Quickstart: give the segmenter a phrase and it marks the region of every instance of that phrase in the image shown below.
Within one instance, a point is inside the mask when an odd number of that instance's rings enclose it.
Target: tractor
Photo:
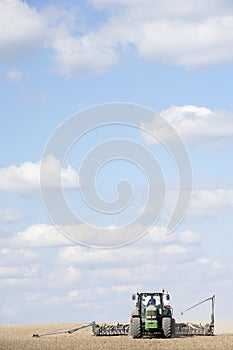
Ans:
[[[134,338],[141,338],[146,335],[151,337],[154,336],[158,336],[166,338],[170,338],[174,335],[175,331],[175,321],[172,315],[172,309],[169,304],[170,298],[169,294],[163,290],[160,292],[144,292],[135,294],[131,297],[136,302],[131,316],[130,323],[130,335]]]

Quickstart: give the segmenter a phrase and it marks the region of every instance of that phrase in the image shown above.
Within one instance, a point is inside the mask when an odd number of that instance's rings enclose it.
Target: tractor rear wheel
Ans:
[[[162,320],[162,324],[163,334],[165,338],[171,338],[172,336],[172,319],[168,317],[164,317]]]
[[[141,321],[139,317],[133,317],[130,329],[130,333],[133,338],[141,338],[142,336]]]

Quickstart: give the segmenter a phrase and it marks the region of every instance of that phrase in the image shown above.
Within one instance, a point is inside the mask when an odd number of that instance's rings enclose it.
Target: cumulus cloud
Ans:
[[[41,166],[43,166],[44,174],[46,174],[45,179],[42,185],[48,188],[57,188],[60,184],[60,173],[61,175],[61,183],[63,188],[78,188],[78,175],[74,169],[70,165],[66,168],[61,168],[60,161],[53,156],[49,154],[43,161],[33,162],[25,162],[18,166],[12,165],[0,169],[0,191],[7,192],[22,194],[28,194],[38,192],[40,188],[40,176]]]
[[[225,62],[231,62],[233,57],[233,50],[230,49],[227,53],[221,50],[223,46],[227,47],[232,44],[233,37],[231,34],[233,26],[233,17],[226,17],[222,18],[207,18],[198,22],[194,21],[184,21],[179,19],[175,21],[171,20],[162,20],[145,22],[143,30],[144,31],[143,40],[137,42],[138,51],[140,56],[152,61],[158,61],[188,67],[194,67]]]
[[[26,248],[39,247],[66,246],[61,252],[58,259],[62,262],[68,262],[72,264],[76,263],[84,265],[98,264],[103,265],[107,262],[109,264],[114,264],[117,260],[121,265],[122,257],[122,252],[124,252],[124,263],[130,264],[134,263],[136,257],[141,257],[145,256],[149,259],[153,259],[153,249],[156,247],[164,247],[176,244],[183,246],[189,250],[188,246],[194,246],[200,244],[202,240],[201,235],[190,230],[180,232],[168,235],[165,227],[160,228],[155,226],[151,231],[137,242],[118,249],[114,250],[114,255],[111,249],[104,250],[100,249],[93,249],[88,247],[84,248],[78,244],[74,245],[72,241],[63,234],[64,228],[68,231],[76,230],[77,232],[82,231],[84,236],[88,234],[91,229],[88,225],[64,226],[57,226],[37,223],[30,226],[25,230],[1,239],[1,246],[8,252],[7,247]],[[126,226],[124,235],[127,235],[131,228]],[[93,230],[94,243],[96,243],[95,234]]]
[[[32,249],[26,248],[17,248],[13,247],[15,248],[4,248],[0,249],[0,253],[1,261],[2,265],[7,265],[5,266],[13,265],[17,260],[17,264],[20,265],[25,264],[26,261],[27,265],[30,262],[37,261],[38,257],[38,255],[36,251]]]
[[[134,264],[136,258],[140,257],[143,261],[143,256],[146,256],[146,259],[152,258],[152,250],[141,247],[136,247],[132,246],[126,247],[112,251],[113,250],[96,250],[82,247],[78,246],[70,246],[62,248],[60,252],[58,257],[58,261],[63,264],[72,264],[82,266],[104,266],[102,267],[111,266],[115,266],[116,262],[120,266],[125,265],[129,266]],[[122,261],[123,255],[124,259]]]
[[[37,164],[38,167],[39,165],[39,171],[44,173],[43,174],[43,181],[40,177],[41,183],[41,185],[48,188],[56,188],[61,186],[64,188],[77,188],[79,185],[79,181],[77,172],[70,166],[66,168],[62,168],[61,162],[55,157],[54,156],[50,154]]]
[[[42,321],[77,321],[77,309],[79,320],[83,322],[94,319],[105,322],[112,319],[122,321],[128,319],[131,311],[130,295],[138,291],[147,290],[160,290],[164,287],[170,291],[173,298],[173,306],[177,312],[190,303],[190,293],[193,292],[197,301],[211,292],[210,285],[212,280],[215,286],[225,278],[226,273],[220,261],[212,258],[200,255],[200,248],[196,243],[196,235],[188,231],[175,235],[174,241],[158,243],[157,247],[148,240],[146,244],[141,241],[121,249],[109,250],[98,250],[75,246],[58,247],[53,250],[38,248],[41,237],[32,227],[25,233],[20,235],[21,243],[27,245],[30,236],[37,237],[35,244],[36,249],[28,248],[5,248],[0,250],[1,259],[15,254],[15,259],[5,261],[0,271],[3,296],[2,304],[13,308],[20,317],[19,322],[32,322],[27,313],[20,312],[25,305]],[[107,307],[103,314],[100,300],[104,300]],[[15,264],[16,259],[25,263],[21,266]],[[47,235],[49,237],[50,231],[41,227]],[[194,245],[195,251],[189,251],[190,245]],[[6,315],[0,309],[3,319],[7,319]],[[12,322],[18,318],[11,315]],[[70,314],[69,306],[75,311]],[[17,287],[17,300],[14,298]],[[27,253],[27,259],[22,257]],[[44,239],[45,245],[49,242]],[[32,257],[34,251],[36,256]],[[45,284],[49,288],[44,288]],[[91,309],[86,307],[91,305]]]
[[[108,47],[104,45],[104,38],[96,37],[93,33],[80,38],[76,38],[69,35],[66,35],[61,38],[55,38],[51,45],[54,50],[54,55],[53,59],[56,69],[63,75],[72,76],[72,74],[79,75],[89,74],[94,73],[103,73],[107,71],[114,66],[115,66],[118,61],[118,55],[116,50],[110,46]]]
[[[38,48],[47,48],[50,55],[52,51],[53,64],[60,74],[74,76],[88,73],[102,73],[110,69],[120,62],[122,56],[135,52],[142,58],[154,62],[163,62],[188,67],[193,67],[224,62],[232,62],[233,56],[233,8],[231,2],[227,1],[223,3],[219,0],[212,2],[190,1],[186,3],[180,0],[159,2],[150,0],[142,1],[115,1],[94,0],[90,2],[97,12],[104,10],[106,15],[106,21],[94,25],[94,29],[87,26],[81,22],[78,12],[73,9],[67,10],[62,10],[57,6],[52,6],[39,10],[23,1],[17,0],[8,1],[2,0],[0,4],[0,22],[3,29],[0,39],[0,60],[4,61],[26,55]]]
[[[0,267],[0,278],[4,278],[6,279],[13,278],[11,279],[18,278],[19,276],[22,278],[28,278],[36,276],[38,271],[36,267],[32,265],[33,266],[25,267],[10,267],[6,266],[4,267]]]
[[[81,24],[77,21],[74,25],[74,13],[73,9],[67,10],[63,10],[57,6],[49,6],[40,11],[21,0],[14,0],[10,1],[4,0],[0,0],[0,21],[2,29],[0,37],[0,61],[4,62],[10,60],[14,61],[21,57],[25,57],[34,53],[35,49],[48,49],[48,54],[53,53],[53,67],[63,75],[98,73],[104,72],[114,66],[118,60],[118,54],[113,45],[106,44],[103,40],[102,35],[95,35],[95,33],[90,32],[76,36],[73,32],[77,32]],[[12,70],[7,72],[7,78],[13,82],[18,82],[22,77],[22,73],[16,70]]]
[[[192,197],[189,211],[187,215],[188,218],[201,219],[216,219],[222,217],[227,214],[231,213],[233,208],[233,190],[219,189],[213,190],[204,190],[194,191]]]
[[[68,246],[61,249],[59,255],[58,261],[63,264],[72,264],[85,267],[94,265],[95,266],[113,266],[117,263],[119,267],[123,266],[132,267],[137,259],[141,260],[142,263],[150,263],[154,258],[155,251],[164,254],[182,254],[188,252],[191,246],[195,246],[201,243],[201,235],[190,230],[174,234],[166,234],[166,228],[162,228],[154,227],[148,234],[136,243],[113,251],[111,250],[95,250],[88,248],[84,248],[80,246]],[[125,273],[128,278],[129,277],[126,271],[121,272],[121,278]]]
[[[186,244],[190,245],[188,244],[199,244],[201,242],[201,238],[200,234],[197,233],[190,230],[189,230],[179,233],[179,239],[180,243]]]
[[[143,59],[155,62],[160,62],[187,67],[194,67],[225,62],[231,62],[233,58],[233,49],[231,49],[233,40],[233,10],[230,4],[220,11],[221,5],[217,0],[211,11],[208,7],[195,2],[185,6],[183,2],[177,1],[165,4],[150,1],[124,2],[98,2],[92,1],[97,9],[110,10],[111,15],[97,30],[84,32],[81,36],[75,37],[70,33],[59,40],[55,40],[52,45],[55,51],[55,60],[62,69],[66,68],[66,73],[78,73],[87,67],[91,70],[98,72],[107,70],[118,63],[120,55],[128,54],[132,49]],[[96,60],[91,60],[94,54]]]
[[[201,241],[201,237],[199,233],[194,232],[190,230],[179,232],[180,233],[167,234],[167,230],[166,227],[160,227],[154,226],[145,237],[144,240],[149,242],[151,243],[155,243],[159,245],[170,245],[176,243],[176,242],[180,244],[185,245],[199,244]]]
[[[117,250],[112,253],[112,250],[94,250],[90,248],[83,249],[81,246],[71,246],[71,241],[62,234],[63,231],[70,233],[72,238],[77,232],[77,243],[81,238],[81,242],[98,243],[96,236],[96,231],[87,225],[71,226],[61,226],[60,229],[52,225],[42,224],[35,224],[30,226],[25,230],[19,232],[12,237],[6,240],[2,239],[2,245],[21,247],[37,247],[68,246],[59,254],[59,261],[64,262],[68,262],[71,264],[80,264],[85,266],[93,264],[114,264],[117,260],[119,264],[123,261],[128,264],[132,264],[137,258],[145,256],[149,259],[153,259],[153,249],[155,249],[163,254],[182,254],[190,250],[191,247],[201,244],[202,240],[201,233],[195,232],[191,230],[182,231],[171,234],[167,234],[166,227],[159,227],[155,226],[150,230],[148,234],[138,241],[138,244],[133,244],[122,248],[123,250]],[[211,220],[223,215],[223,213],[231,213],[233,205],[233,191],[221,190],[195,191],[193,195],[187,220]],[[131,229],[126,227],[124,231],[124,236],[130,236]],[[111,237],[108,237],[107,243],[111,244]],[[122,260],[122,251],[124,252],[124,259]],[[116,237],[113,235],[113,244]],[[109,231],[105,233],[110,236]],[[8,217],[8,220],[13,219]]]
[[[0,36],[0,60],[4,62],[10,60],[23,56],[24,58],[29,53],[33,52],[34,49],[40,45],[43,45],[44,40],[46,37],[47,27],[46,18],[40,15],[38,11],[28,5],[27,2],[18,0],[0,0],[0,21],[2,30]]]
[[[65,237],[62,234],[56,227],[52,225],[40,224],[35,224],[30,226],[24,231],[19,232],[14,236],[12,238],[8,239],[8,243],[13,246],[20,247],[45,247],[63,245],[67,245],[71,242]]]
[[[187,253],[187,249],[178,244],[172,244],[174,245],[169,245],[162,248],[161,247],[160,253],[163,254],[169,255],[172,254],[170,255],[177,254],[182,254]]]
[[[16,241],[20,244],[24,243],[28,246],[38,244],[38,246],[45,245],[43,246],[50,245],[63,245],[69,242],[73,242],[79,245],[83,245],[87,247],[106,248],[118,248],[121,246],[125,247],[131,243],[137,241],[142,233],[146,232],[147,227],[142,225],[122,226],[122,231],[115,230],[104,227],[100,229],[91,225],[82,223],[71,225],[61,224],[56,226],[43,224],[34,224],[25,231],[18,233]],[[151,244],[165,244],[174,240],[174,237],[171,238],[166,235],[166,228],[159,229],[161,228],[154,227],[151,234],[143,236],[142,241],[143,242]],[[100,250],[99,257],[100,262],[104,259],[112,259],[112,257]],[[129,262],[135,254],[143,253],[145,252],[138,251],[137,251],[136,247],[132,257],[128,256]],[[60,240],[56,239],[56,235],[60,233],[65,236]],[[156,232],[161,230],[164,232],[164,237],[159,232],[158,238]],[[137,230],[140,234],[135,235],[133,230]],[[27,244],[21,238],[28,238]],[[91,252],[88,261],[92,262]],[[42,238],[42,244],[37,238]],[[36,238],[36,243],[33,239],[34,235]],[[74,248],[73,252],[75,256],[76,251]],[[31,236],[31,232],[35,232],[35,234]],[[89,254],[88,252],[85,254],[85,258]],[[80,260],[83,255],[79,255]]]
[[[225,111],[213,111],[209,108],[190,105],[186,105],[182,106],[172,106],[165,110],[161,111],[160,115],[172,125],[183,139],[186,144],[195,144],[207,146],[220,147],[232,141],[233,133],[233,112]],[[156,117],[155,120],[150,123],[144,124],[142,122],[142,126],[150,127],[150,129],[156,134]],[[151,144],[157,142],[157,140],[151,137],[146,137],[145,141]],[[169,138],[168,131],[165,129],[160,131],[165,138]]]
[[[209,221],[216,220],[228,217],[231,215],[233,208],[233,189],[228,189],[219,188],[215,189],[205,189],[193,190],[188,210],[185,216],[185,222],[192,222]],[[174,194],[172,190],[169,194],[170,200],[165,209],[163,220],[167,221],[170,217],[170,213],[174,204],[175,192]],[[195,240],[195,237],[192,238]]]

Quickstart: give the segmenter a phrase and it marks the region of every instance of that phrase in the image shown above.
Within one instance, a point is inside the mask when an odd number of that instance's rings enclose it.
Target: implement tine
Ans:
[[[95,325],[96,329],[98,329],[98,332],[94,331],[93,330],[94,335],[101,336],[111,336],[124,335],[128,335],[129,331],[129,324],[122,324],[118,323],[115,325],[107,325],[105,324],[101,326],[99,325]]]

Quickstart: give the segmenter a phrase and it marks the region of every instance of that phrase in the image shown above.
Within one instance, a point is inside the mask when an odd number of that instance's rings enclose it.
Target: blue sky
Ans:
[[[0,95],[2,107],[0,137],[1,156],[0,171],[0,280],[1,296],[0,317],[1,323],[34,323],[39,322],[127,320],[132,306],[129,296],[137,290],[166,288],[170,291],[176,315],[180,319],[179,311],[215,293],[217,297],[217,316],[219,320],[233,321],[232,316],[227,313],[229,305],[226,296],[233,292],[232,271],[233,267],[232,252],[233,168],[232,164],[233,110],[232,102],[233,60],[233,7],[231,1],[190,1],[184,4],[181,0],[165,1],[142,0],[38,1],[0,0],[0,20],[2,31],[0,35]],[[140,130],[113,127],[90,134],[74,145],[64,164],[64,175],[66,179],[66,194],[72,206],[89,220],[99,220],[82,202],[75,181],[81,161],[90,150],[108,139],[127,138],[139,142],[157,156],[167,180],[167,203],[162,218],[144,238],[128,246],[112,250],[100,250],[77,245],[65,238],[57,231],[43,207],[39,185],[40,164],[46,144],[56,129],[72,115],[86,108],[110,102],[124,102],[140,105],[159,113],[181,136],[189,153],[193,171],[193,193],[188,212],[180,226],[170,235],[166,236],[166,227],[174,198],[173,189],[178,186],[177,174],[169,156],[163,148],[146,140]],[[116,194],[112,188],[118,180],[126,177],[135,187],[135,200],[123,218],[133,217],[144,203],[145,180],[139,170],[121,161],[104,168],[97,178],[97,187],[105,201],[112,200]],[[108,216],[101,216],[99,224],[112,224]],[[206,318],[205,310],[199,309],[197,317]],[[151,120],[150,129],[154,130],[155,126]],[[101,300],[107,301],[104,309]],[[195,313],[189,316],[195,320]]]

